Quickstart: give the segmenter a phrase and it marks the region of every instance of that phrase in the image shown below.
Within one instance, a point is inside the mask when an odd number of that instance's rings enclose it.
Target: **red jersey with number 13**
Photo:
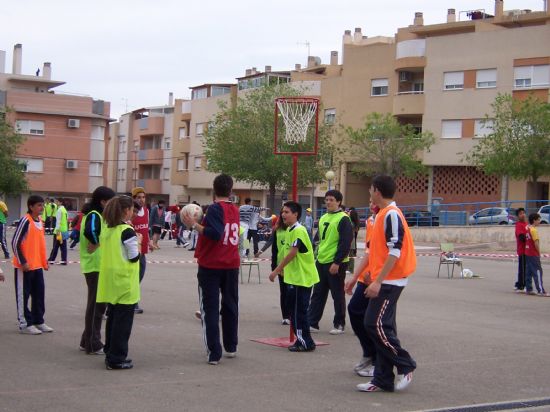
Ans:
[[[210,205],[202,222],[202,226],[208,227],[208,216],[212,208],[216,207],[220,207],[223,214],[223,224],[224,230],[220,239],[214,240],[204,235],[199,236],[195,253],[199,265],[206,268],[215,269],[238,269],[240,266],[240,259],[238,250],[239,236],[239,211],[237,207],[230,202],[222,201]],[[213,214],[219,211],[213,211]]]

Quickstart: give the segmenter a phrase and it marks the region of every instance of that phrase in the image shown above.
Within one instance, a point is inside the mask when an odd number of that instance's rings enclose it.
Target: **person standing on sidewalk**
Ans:
[[[514,288],[515,291],[519,293],[524,291],[525,287],[526,262],[525,257],[526,236],[528,225],[526,213],[524,208],[518,208],[516,211],[516,215],[518,220],[515,224],[515,234],[517,247],[518,261],[518,268],[517,279]]]
[[[312,213],[312,209],[310,208],[306,208],[306,214],[304,220],[304,226],[309,236],[311,241],[313,242],[313,231],[314,223]]]
[[[197,231],[199,235],[195,253],[198,263],[198,281],[199,301],[204,341],[207,353],[207,362],[211,365],[217,365],[222,357],[222,346],[220,342],[219,318],[221,313],[223,344],[227,357],[233,358],[237,355],[238,335],[238,279],[240,263],[238,248],[240,232],[239,221],[239,210],[229,199],[233,185],[233,180],[230,175],[220,174],[213,181],[214,201],[209,207],[201,223],[196,222],[193,217],[186,215],[182,216],[186,225]],[[222,306],[220,312],[220,293]]]
[[[56,211],[54,235],[53,243],[53,247],[49,257],[49,262],[55,262],[59,248],[61,250],[61,265],[67,265],[67,242],[69,238],[69,233],[68,216],[67,211],[62,201],[56,198]]]
[[[396,312],[398,299],[408,282],[408,278],[416,269],[416,258],[413,239],[404,216],[393,200],[396,189],[395,181],[389,176],[380,175],[374,177],[369,191],[372,202],[381,209],[375,219],[372,236],[370,240],[369,267],[371,282],[364,292],[369,301],[364,322],[368,335],[375,345],[376,359],[373,379],[368,383],[356,385],[359,391],[369,392],[403,390],[410,384],[417,363],[402,346],[397,336],[396,325]],[[397,379],[395,382],[394,368],[397,368]]]
[[[537,213],[533,213],[529,215],[529,225],[527,229],[525,250],[526,272],[525,284],[526,288],[526,293],[530,295],[536,294],[533,290],[532,281],[534,281],[537,295],[546,297],[550,296],[545,290],[543,283],[543,272],[540,259],[540,243],[537,228],[540,224],[541,220],[541,216]]]
[[[164,200],[159,200],[157,204],[151,208],[149,218],[149,222],[152,235],[152,249],[160,249],[158,242],[163,228],[165,223],[165,204]]]
[[[99,241],[103,222],[102,213],[107,202],[115,196],[115,192],[110,188],[104,186],[100,186],[94,190],[90,204],[84,207],[83,210],[89,209],[82,219],[80,237],[80,261],[81,271],[85,278],[87,289],[87,297],[85,315],[85,323],[84,330],[81,337],[79,349],[89,354],[103,355],[103,344],[101,341],[101,330],[102,318],[105,312],[106,305],[103,303],[97,303],[96,299],[100,268],[102,248]]]
[[[325,195],[325,203],[327,207],[327,213],[321,217],[317,233],[315,238],[319,241],[316,265],[319,275],[320,281],[314,286],[308,313],[308,318],[312,332],[319,332],[319,322],[322,317],[329,291],[333,297],[335,314],[333,321],[333,328],[329,333],[334,335],[343,334],[345,328],[346,302],[344,288],[345,278],[349,260],[349,254],[353,237],[353,231],[349,216],[342,210],[341,205],[343,198],[342,194],[337,190],[328,190]]]
[[[48,263],[46,259],[46,247],[44,222],[40,219],[44,206],[44,201],[42,197],[32,194],[27,200],[28,212],[20,221],[12,240],[14,275],[19,332],[23,334],[38,335],[45,333],[53,332],[53,328],[44,323],[45,305],[45,285],[43,271],[49,269]],[[31,310],[28,309],[28,302],[30,296],[32,303]]]
[[[8,209],[5,203],[0,200],[0,242],[4,255],[5,259],[10,259],[9,251],[6,240],[6,233],[7,227],[6,222],[7,224]]]
[[[150,246],[149,229],[149,211],[146,205],[146,194],[144,188],[140,187],[136,187],[131,190],[133,200],[139,204],[141,208],[132,219],[131,223],[137,233],[141,235],[141,237],[139,267],[139,282],[141,285],[146,269],[146,262],[147,264],[146,256],[149,251]],[[138,302],[135,307],[135,313],[139,314],[143,313],[143,309],[140,307]]]

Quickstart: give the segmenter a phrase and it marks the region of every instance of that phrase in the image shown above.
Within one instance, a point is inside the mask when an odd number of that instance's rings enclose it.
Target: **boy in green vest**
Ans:
[[[316,237],[319,242],[316,264],[320,279],[319,283],[314,287],[308,314],[308,318],[312,332],[319,332],[319,325],[327,300],[329,290],[334,302],[334,309],[333,328],[329,333],[333,335],[343,334],[345,326],[346,304],[344,287],[346,272],[349,261],[349,254],[353,238],[353,230],[350,218],[342,209],[341,205],[343,198],[342,193],[337,190],[328,190],[325,195],[325,202],[328,212],[321,217]]]
[[[281,216],[287,227],[284,246],[288,252],[277,267],[273,270],[269,277],[270,281],[274,281],[278,274],[282,275],[287,288],[287,300],[290,310],[292,326],[296,337],[296,342],[287,349],[292,352],[307,352],[315,350],[315,343],[311,336],[307,315],[312,286],[320,281],[315,264],[312,245],[306,229],[298,222],[301,216],[302,208],[297,202],[289,201],[284,204]]]
[[[49,259],[51,263],[55,262],[59,248],[61,249],[61,265],[67,265],[67,240],[69,236],[68,213],[63,203],[60,199],[56,199],[56,216],[54,234],[53,247]]]

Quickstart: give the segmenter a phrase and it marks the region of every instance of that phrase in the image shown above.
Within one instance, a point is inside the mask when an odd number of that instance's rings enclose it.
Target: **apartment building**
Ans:
[[[108,137],[108,126],[110,118],[110,103],[87,96],[58,93],[54,89],[66,83],[52,79],[52,64],[48,62],[33,75],[22,74],[22,44],[16,44],[13,51],[13,65],[11,73],[5,72],[6,52],[0,50],[0,107],[9,107],[8,119],[26,139],[18,152],[18,158],[25,166],[25,171],[31,193],[49,197],[61,198],[67,201],[69,210],[75,210],[81,207],[92,191],[98,186],[104,184],[107,167],[106,160],[106,141]],[[29,193],[7,198],[11,221],[26,212],[26,203]]]
[[[110,125],[110,136],[112,143],[109,148],[113,155],[112,170],[109,174],[111,178],[112,186],[117,193],[130,193],[133,187],[139,186],[144,187],[150,201],[163,200],[167,202],[178,195],[178,188],[172,181],[172,167],[174,111],[173,97],[170,92],[168,105],[147,107],[134,110],[121,116],[117,122]]]
[[[510,181],[487,175],[465,163],[464,155],[475,147],[476,143],[490,132],[490,123],[484,125],[481,120],[491,113],[491,105],[498,93],[511,93],[519,99],[532,93],[547,102],[550,82],[550,16],[548,11],[515,10],[505,11],[503,1],[496,0],[494,15],[482,10],[472,10],[457,17],[454,9],[449,9],[445,23],[424,26],[422,13],[416,13],[412,25],[398,30],[394,37],[367,37],[362,35],[360,27],[344,33],[342,49],[342,62],[339,66],[337,52],[332,52],[331,65],[321,65],[314,58],[307,68],[292,72],[292,79],[316,79],[321,81],[321,94],[325,123],[336,122],[356,128],[360,127],[369,112],[393,113],[402,124],[411,124],[420,130],[431,131],[436,138],[435,144],[421,156],[429,171],[427,175],[414,179],[400,178],[397,198],[400,203],[430,205],[433,201],[446,202],[500,201],[507,184],[510,199],[538,198],[548,199],[548,177],[542,178],[536,192],[528,193],[526,181]],[[336,186],[344,193],[347,205],[368,205],[368,178],[360,178],[351,173],[354,160],[351,156],[336,172]]]

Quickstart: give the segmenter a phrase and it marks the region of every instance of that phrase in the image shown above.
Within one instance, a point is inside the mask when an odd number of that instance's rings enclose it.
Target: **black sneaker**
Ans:
[[[106,362],[106,369],[109,370],[119,370],[132,369],[133,367],[133,363],[132,365],[131,361],[129,362],[114,363]]]
[[[292,345],[288,347],[288,350],[292,352],[310,352],[315,350],[316,348],[316,346],[314,345],[308,348],[304,347],[304,346],[297,342]]]

